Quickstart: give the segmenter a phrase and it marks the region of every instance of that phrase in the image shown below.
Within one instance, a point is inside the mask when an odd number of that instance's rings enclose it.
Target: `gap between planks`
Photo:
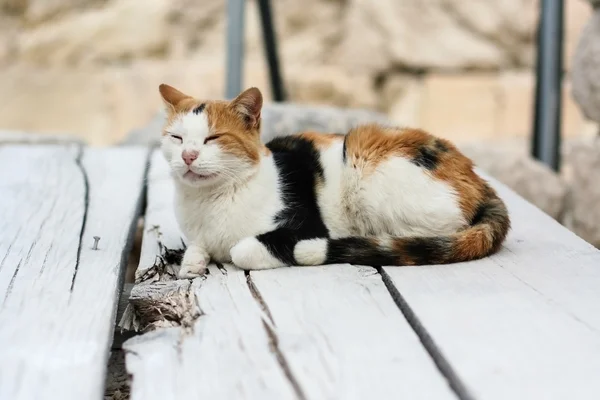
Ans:
[[[269,340],[269,345],[285,375],[292,387],[299,400],[306,400],[307,398],[299,383],[293,374],[287,360],[279,347],[279,340],[275,331],[273,328],[275,325],[272,315],[266,303],[262,297],[258,289],[253,283],[251,275],[249,271],[245,271],[247,284],[251,294],[268,319],[263,318],[263,325]]]
[[[453,368],[441,351],[416,314],[393,283],[390,277],[381,266],[375,267],[390,295],[409,324],[418,337],[424,347],[440,372],[446,379],[450,387],[460,400],[475,400],[475,397],[470,393]]]

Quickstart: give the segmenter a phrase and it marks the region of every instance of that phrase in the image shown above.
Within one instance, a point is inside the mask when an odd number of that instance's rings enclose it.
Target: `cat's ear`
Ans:
[[[263,103],[262,95],[259,89],[255,87],[253,87],[246,90],[236,97],[230,104],[230,105],[236,112],[240,114],[249,129],[254,128],[260,128],[260,123],[261,111]]]
[[[190,98],[191,97],[181,92],[173,87],[166,84],[160,84],[159,87],[159,91],[161,95],[163,100],[167,106],[173,108],[177,106],[182,100]]]

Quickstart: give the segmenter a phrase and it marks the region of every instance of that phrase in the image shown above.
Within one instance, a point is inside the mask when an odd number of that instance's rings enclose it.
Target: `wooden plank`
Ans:
[[[0,311],[0,342],[8,345],[0,347],[0,398],[15,399],[34,399],[47,397],[49,392],[54,397],[64,399],[102,399],[105,374],[122,274],[136,222],[142,204],[147,150],[140,148],[88,149],[60,146],[5,146],[0,149],[0,207],[2,228],[0,232],[0,294],[3,302]],[[100,237],[97,250],[93,250],[94,236]]]
[[[166,271],[159,260],[166,247],[181,247],[180,234],[172,211],[173,188],[161,155],[155,153],[149,175],[149,194],[146,219],[152,226],[145,229],[138,277],[143,283],[133,288],[131,300],[141,329],[168,326],[129,340],[122,345],[127,354],[127,369],[133,377],[132,399],[197,398],[243,398],[247,399],[394,398],[406,394],[409,398],[447,399],[455,396],[392,300],[375,269],[347,265],[316,268],[283,269],[251,272],[253,285],[248,286],[243,272],[234,267],[211,268],[206,280],[196,279],[188,292],[181,280],[172,282],[174,270]],[[197,311],[189,311],[190,304],[196,304]],[[190,326],[190,315],[197,315]],[[170,316],[163,320],[154,315]]]
[[[392,299],[377,271],[370,267],[345,265],[331,265],[322,267],[289,268],[251,272],[251,280],[273,319],[273,332],[291,371],[309,399],[385,399],[396,398],[425,399],[452,399],[456,397]]]
[[[173,213],[173,184],[168,172],[168,167],[161,154],[157,151],[153,154],[148,179],[148,194],[142,250],[136,280],[143,283],[133,288],[131,300],[138,318],[145,299],[149,310],[143,311],[147,317],[155,309],[159,315],[152,322],[151,327],[171,326],[140,335],[130,339],[123,344],[128,372],[132,375],[131,399],[158,400],[189,398],[230,399],[297,399],[296,393],[272,351],[272,346],[264,326],[266,318],[250,293],[243,271],[230,267],[218,268],[210,265],[210,274],[205,281],[199,277],[190,285],[185,281],[173,281],[175,271],[163,263],[161,257],[165,252],[183,247],[182,238]],[[147,329],[147,321],[140,324]]]
[[[263,322],[264,317],[249,291],[243,271],[229,267],[224,272],[212,265],[207,280],[197,279],[189,287],[189,296],[197,306],[196,319],[179,327],[163,328],[132,338],[124,343],[127,369],[132,376],[131,400],[156,400],[191,398],[230,399],[297,399],[292,386],[286,377],[273,353]],[[158,282],[152,285],[173,285],[177,282]]]
[[[397,289],[396,298],[419,332],[436,356],[449,363],[451,370],[464,386],[463,397],[494,399],[575,399],[596,399],[600,397],[600,318],[600,252],[498,182],[490,179],[506,202],[513,222],[513,227],[502,250],[496,255],[479,261],[445,266],[384,267],[388,283]]]
[[[175,221],[173,204],[174,198],[174,188],[166,160],[159,150],[154,150],[151,155],[150,166],[148,174],[147,202],[146,213],[144,219],[144,230],[139,265],[135,275],[137,282],[143,281],[148,282],[148,276],[151,275],[158,280],[164,274],[156,274],[156,268],[157,256],[164,253],[164,249],[179,250],[184,248],[184,238]],[[164,279],[171,279],[167,275]]]

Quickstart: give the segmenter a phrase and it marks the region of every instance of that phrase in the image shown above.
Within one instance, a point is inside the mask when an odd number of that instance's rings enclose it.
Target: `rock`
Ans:
[[[121,0],[108,3],[106,7],[95,9],[87,9],[77,13],[68,14],[50,24],[44,24],[22,33],[18,38],[18,56],[21,60],[42,65],[74,65],[93,62],[126,61],[134,58],[156,56],[167,51],[169,36],[169,26],[168,22],[169,0],[148,0],[141,2],[137,0]]]
[[[596,247],[600,248],[600,188],[598,184],[600,177],[600,137],[595,137],[571,142],[566,146],[564,159],[569,168],[568,180],[571,186],[568,202],[568,210],[565,216],[565,226]]]
[[[543,164],[532,159],[529,155],[525,154],[526,147],[517,142],[502,146],[490,142],[476,143],[462,144],[458,147],[474,161],[476,165],[529,201],[555,219],[560,220],[564,209],[567,190],[567,184],[556,174]]]
[[[93,145],[100,145],[114,143],[116,134],[105,97],[105,83],[103,74],[93,70],[75,69],[71,70],[40,68],[23,65],[17,65],[3,70],[0,76],[0,125],[3,129],[35,132],[42,134],[69,134],[83,139]]]
[[[421,127],[436,135],[454,140],[467,139],[476,133],[478,139],[483,139],[495,136],[497,129],[496,116],[500,106],[497,102],[498,80],[494,74],[485,73],[481,74],[459,74],[455,75],[441,74],[429,74],[424,80],[424,101],[422,113]]]
[[[21,15],[27,8],[28,0],[0,0],[0,11],[9,15]]]
[[[379,95],[379,101],[378,108],[386,113],[393,122],[402,126],[422,126],[422,116],[424,105],[424,101],[423,78],[413,76],[406,74],[394,74],[386,77],[382,85]]]
[[[34,25],[62,15],[74,12],[77,12],[84,8],[91,6],[98,6],[103,5],[108,2],[105,0],[28,0],[26,9],[24,13],[25,22],[29,25]]]
[[[363,74],[352,74],[335,67],[314,67],[288,71],[289,78],[286,82],[286,88],[290,97],[295,103],[312,104],[323,104],[338,107],[365,108],[372,109],[377,108],[378,100],[371,79]]]
[[[125,145],[146,145],[155,146],[159,144],[162,129],[166,120],[166,116],[164,112],[160,111],[146,124],[133,129],[125,138],[122,143]]]
[[[389,121],[385,115],[378,113],[365,110],[355,109],[345,109],[323,106],[309,106],[287,103],[289,104],[269,104],[263,109],[261,127],[261,137],[264,143],[278,136],[284,136],[308,130],[312,130],[320,132],[341,133],[345,133],[354,126],[361,123],[374,122],[389,125]]]
[[[596,8],[600,7],[600,0],[588,0],[591,6],[595,8]]]
[[[581,35],[580,40],[573,58],[572,79],[572,95],[586,117],[596,122],[600,122],[600,10],[596,9],[592,17],[588,22]]]
[[[538,13],[537,0],[507,0],[499,2],[472,0],[409,0],[405,1],[389,0],[374,1],[368,0],[349,0],[343,23],[343,35],[338,56],[340,61],[349,68],[355,68],[363,71],[384,70],[397,66],[412,69],[444,68],[448,69],[467,68],[489,68],[531,65],[533,36]]]

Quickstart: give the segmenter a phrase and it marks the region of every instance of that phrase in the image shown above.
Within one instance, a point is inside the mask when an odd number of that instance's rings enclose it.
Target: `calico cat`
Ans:
[[[366,265],[414,265],[451,263],[478,259],[497,252],[510,229],[510,220],[504,203],[487,183],[473,171],[473,164],[448,141],[433,136],[419,129],[395,128],[371,124],[359,125],[344,135],[309,132],[277,138],[264,145],[259,138],[262,102],[261,92],[256,88],[250,88],[231,101],[200,101],[162,83],[159,90],[166,106],[167,118],[161,141],[162,151],[171,169],[176,189],[175,210],[178,222],[188,241],[179,276],[189,278],[203,274],[209,261],[230,262],[243,269],[262,269],[296,265],[304,266],[343,263]]]

